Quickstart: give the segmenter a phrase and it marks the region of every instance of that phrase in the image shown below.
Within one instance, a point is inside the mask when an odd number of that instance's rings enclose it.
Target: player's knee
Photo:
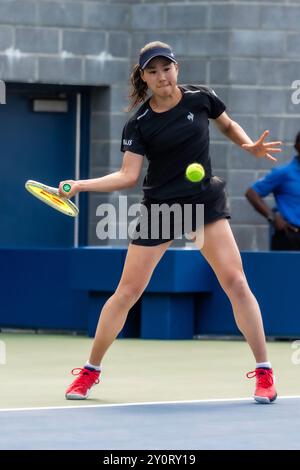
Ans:
[[[133,306],[140,296],[142,292],[142,290],[139,286],[135,285],[125,285],[123,286],[119,286],[119,287],[115,293],[115,295],[118,301],[119,302],[124,306],[130,307]]]
[[[244,298],[249,294],[249,287],[245,276],[242,272],[238,271],[237,272],[233,271],[228,273],[225,277],[223,283],[223,287],[225,291],[230,297],[239,298],[239,299]]]

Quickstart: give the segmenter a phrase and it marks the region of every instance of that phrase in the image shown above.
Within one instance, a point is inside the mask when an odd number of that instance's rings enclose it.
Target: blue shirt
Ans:
[[[274,169],[264,177],[252,185],[252,189],[258,193],[261,197],[265,197],[271,193],[273,193],[276,203],[277,209],[286,221],[293,225],[300,227],[300,163],[297,157],[294,157],[291,162],[283,166]]]

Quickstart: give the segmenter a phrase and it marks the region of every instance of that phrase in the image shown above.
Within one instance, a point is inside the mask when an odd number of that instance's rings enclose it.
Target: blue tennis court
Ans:
[[[254,403],[251,399],[205,400],[187,402],[86,406],[82,407],[0,410],[0,449],[12,450],[16,449],[23,450],[61,450],[96,450],[115,449],[122,450],[133,449],[212,450],[269,450],[273,449],[300,450],[298,431],[300,424],[300,397],[283,397],[273,404],[264,406]]]

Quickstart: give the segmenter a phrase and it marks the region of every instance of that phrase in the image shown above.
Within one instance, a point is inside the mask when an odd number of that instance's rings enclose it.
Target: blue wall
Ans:
[[[259,303],[263,318],[266,334],[270,336],[283,337],[300,337],[300,306],[299,289],[300,253],[296,252],[242,252],[242,258],[245,272],[251,289]],[[196,325],[195,329],[198,334],[240,334],[235,324],[230,302],[220,287],[215,277],[212,284],[212,293],[204,296],[197,296],[195,305]]]
[[[126,254],[126,248],[72,248],[66,249],[0,249],[1,280],[0,287],[1,302],[0,307],[0,327],[6,327],[85,330],[92,336],[97,322],[99,309],[116,288],[120,278]],[[140,301],[133,310],[124,332],[124,336],[141,336],[147,338],[192,338],[194,334],[238,335],[230,304],[220,287],[211,269],[198,251],[170,248],[158,265],[148,286]],[[300,253],[286,252],[286,253],[274,252],[262,253],[244,252],[242,255],[244,267],[249,283],[261,306],[266,333],[270,336],[287,337],[300,337],[300,310],[298,292],[300,265]],[[155,305],[155,316],[151,314],[151,306]]]
[[[70,260],[73,250],[63,249],[33,249],[22,250],[0,249],[1,278],[0,289],[1,294],[0,313],[0,327],[6,327],[58,329],[86,330],[87,326],[86,313],[88,309],[88,296],[86,292],[77,291],[70,288]]]

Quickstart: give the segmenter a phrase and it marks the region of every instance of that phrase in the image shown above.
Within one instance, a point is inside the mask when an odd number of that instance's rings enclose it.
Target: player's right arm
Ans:
[[[59,189],[60,194],[69,198],[80,192],[111,192],[133,187],[137,184],[141,173],[143,162],[143,156],[126,150],[123,157],[122,167],[116,172],[98,178],[74,181],[75,180],[68,180],[60,182]],[[71,186],[71,191],[67,193],[63,191],[62,187],[65,183],[69,183]]]

